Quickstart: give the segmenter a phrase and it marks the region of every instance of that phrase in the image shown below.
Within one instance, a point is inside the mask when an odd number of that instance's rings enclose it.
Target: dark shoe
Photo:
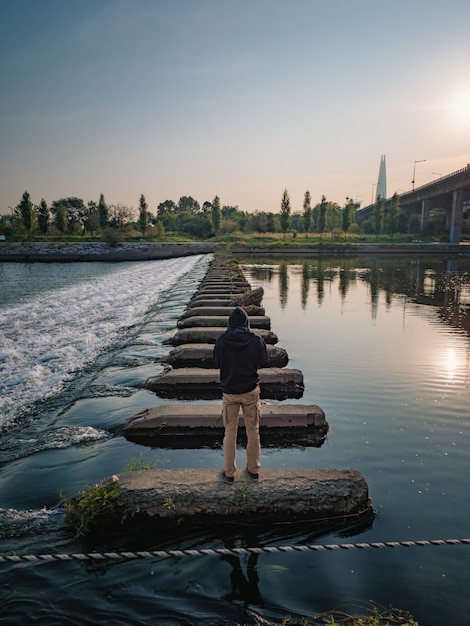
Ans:
[[[222,476],[227,483],[232,484],[234,481],[234,476],[230,477],[225,474],[225,472],[222,472]]]
[[[260,479],[259,478],[259,474],[258,473],[254,473],[250,472],[248,469],[246,470],[251,479],[256,480]]]

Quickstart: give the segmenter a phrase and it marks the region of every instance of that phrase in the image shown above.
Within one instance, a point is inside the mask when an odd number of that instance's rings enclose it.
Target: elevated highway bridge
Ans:
[[[447,211],[446,225],[449,233],[449,242],[459,244],[461,236],[462,219],[467,219],[470,215],[470,163],[464,168],[407,192],[398,195],[401,210],[410,215],[416,213],[421,213],[421,230],[424,229],[429,219],[430,212],[437,209]],[[356,216],[359,223],[373,216],[374,203],[357,211]],[[388,197],[385,201],[385,212],[393,199]]]

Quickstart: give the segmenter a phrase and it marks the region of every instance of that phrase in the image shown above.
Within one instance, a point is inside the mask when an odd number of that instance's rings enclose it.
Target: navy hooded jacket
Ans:
[[[214,360],[216,367],[220,368],[220,380],[223,393],[236,394],[245,393],[253,390],[259,383],[258,367],[268,367],[268,358],[266,346],[264,340],[259,336],[250,331],[247,314],[242,308],[236,307],[230,315],[227,329],[216,341],[214,349]]]

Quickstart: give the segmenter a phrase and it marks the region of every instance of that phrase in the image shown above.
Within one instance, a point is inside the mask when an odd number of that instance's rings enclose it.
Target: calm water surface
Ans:
[[[305,395],[294,402],[318,404],[325,410],[331,431],[322,447],[263,447],[263,468],[356,468],[368,481],[376,516],[371,526],[318,535],[316,529],[279,527],[264,529],[228,528],[222,533],[200,528],[177,535],[127,537],[109,545],[116,549],[194,548],[441,539],[469,537],[470,510],[467,493],[470,446],[469,342],[470,262],[465,259],[418,258],[382,259],[351,259],[243,260],[244,271],[253,286],[263,285],[265,309],[293,367],[303,370]],[[61,528],[60,491],[70,496],[142,457],[162,468],[222,468],[221,446],[184,450],[149,448],[130,443],[119,433],[123,423],[137,410],[168,402],[138,387],[149,376],[160,372],[178,318],[207,268],[208,256],[125,264],[0,264],[0,512],[1,554],[36,554],[107,549],[108,545],[78,542]],[[370,601],[407,609],[425,626],[470,622],[470,601],[468,597],[470,546],[452,546],[267,554],[249,558],[189,557],[116,562],[103,566],[76,563],[0,564],[0,623],[83,624],[259,624],[258,616],[279,622],[287,615],[308,617],[333,607],[358,612]]]

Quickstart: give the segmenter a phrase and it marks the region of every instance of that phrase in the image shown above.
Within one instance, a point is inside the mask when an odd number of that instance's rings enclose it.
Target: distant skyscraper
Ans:
[[[387,198],[386,181],[386,159],[385,155],[382,155],[381,158],[379,170],[377,186],[376,193],[376,200],[379,196],[385,199]]]

